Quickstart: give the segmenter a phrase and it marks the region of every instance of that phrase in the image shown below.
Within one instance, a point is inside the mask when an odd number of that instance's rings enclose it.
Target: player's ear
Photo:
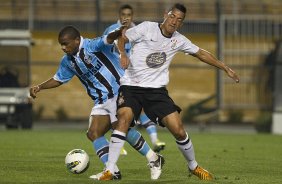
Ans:
[[[183,25],[183,20],[182,22],[179,26],[180,29]]]
[[[163,17],[164,16],[163,18],[165,19],[168,18],[168,11],[166,10],[165,9]]]
[[[80,44],[80,37],[76,37],[75,39],[75,43]]]

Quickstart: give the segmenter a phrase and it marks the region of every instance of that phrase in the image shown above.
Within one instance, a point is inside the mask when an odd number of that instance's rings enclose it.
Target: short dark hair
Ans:
[[[126,9],[130,9],[132,12],[133,14],[133,10],[132,6],[129,5],[129,4],[125,4],[123,5],[119,8],[119,12],[120,14],[122,10]]]
[[[177,3],[175,4],[171,7],[169,11],[172,11],[173,9],[177,9],[184,13],[186,16],[186,11],[187,11],[185,6],[183,4]]]
[[[58,38],[60,38],[66,35],[69,35],[71,39],[77,39],[75,38],[80,37],[80,31],[79,33],[78,29],[71,25],[69,25],[64,27],[63,27],[59,33]]]

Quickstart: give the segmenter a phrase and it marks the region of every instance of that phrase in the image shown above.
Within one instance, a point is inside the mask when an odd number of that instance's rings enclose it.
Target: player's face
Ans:
[[[165,18],[163,22],[161,28],[164,35],[165,33],[165,36],[170,36],[183,25],[184,17],[185,19],[185,14],[179,10],[177,9],[173,9],[173,10],[167,13],[164,18]]]
[[[75,55],[78,51],[80,42],[80,38],[78,37],[74,39],[70,38],[71,37],[67,34],[63,36],[58,39],[59,42],[61,46],[61,48],[66,54],[71,55]]]
[[[127,27],[129,27],[132,21],[133,17],[133,13],[131,9],[122,9],[120,12],[119,16],[120,22],[126,26]]]

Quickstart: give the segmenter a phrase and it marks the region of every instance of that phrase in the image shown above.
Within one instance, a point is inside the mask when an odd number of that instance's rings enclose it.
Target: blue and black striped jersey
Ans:
[[[75,75],[77,76],[86,89],[89,96],[93,99],[95,104],[102,104],[108,99],[112,98],[118,94],[118,90],[120,86],[120,77],[124,75],[124,70],[121,68],[118,55],[114,53],[112,49],[113,47],[112,45],[106,44],[106,36],[97,38],[93,39],[83,39],[81,36],[81,42],[80,46],[79,51],[76,55],[64,55],[61,61],[61,63],[56,73],[53,78],[58,81],[64,83],[68,82]]]

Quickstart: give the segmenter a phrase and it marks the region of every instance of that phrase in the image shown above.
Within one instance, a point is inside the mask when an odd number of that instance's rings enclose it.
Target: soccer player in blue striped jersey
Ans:
[[[158,138],[157,129],[156,125],[152,122],[144,112],[142,112],[139,118],[139,121],[141,125],[145,128],[150,137],[153,147],[154,152],[159,152],[165,148],[165,142],[159,140]],[[123,4],[119,9],[119,19],[116,23],[111,25],[107,28],[106,29],[103,34],[106,35],[110,33],[112,31],[120,27],[121,26],[121,22],[125,22],[125,24],[126,28],[130,28],[136,26],[133,22],[133,14],[134,14],[132,6],[128,5],[129,4]],[[129,42],[127,43],[124,45],[126,53],[128,56],[130,53],[131,45]],[[123,147],[122,151],[121,149],[121,154],[126,154],[126,152]],[[114,46],[113,50],[117,50]]]
[[[108,160],[109,143],[104,135],[117,122],[116,113],[116,101],[120,83],[119,78],[124,75],[124,71],[121,67],[118,55],[112,51],[112,44],[121,34],[123,26],[107,35],[93,39],[83,38],[75,27],[71,26],[65,26],[60,32],[58,36],[58,40],[65,54],[62,59],[58,69],[54,76],[40,84],[30,88],[30,93],[31,97],[36,98],[38,92],[45,89],[55,88],[70,81],[76,75],[85,88],[88,94],[94,102],[94,106],[92,109],[89,120],[89,127],[87,133],[87,137],[92,143],[97,155],[105,165]],[[159,158],[159,155],[152,150],[138,131],[134,129],[130,129],[129,134],[126,139],[129,144],[135,148],[141,154],[145,156],[149,162],[153,162]],[[121,174],[117,166],[115,166],[114,179],[121,179]],[[89,177],[95,179],[100,178],[99,174],[95,175]]]

